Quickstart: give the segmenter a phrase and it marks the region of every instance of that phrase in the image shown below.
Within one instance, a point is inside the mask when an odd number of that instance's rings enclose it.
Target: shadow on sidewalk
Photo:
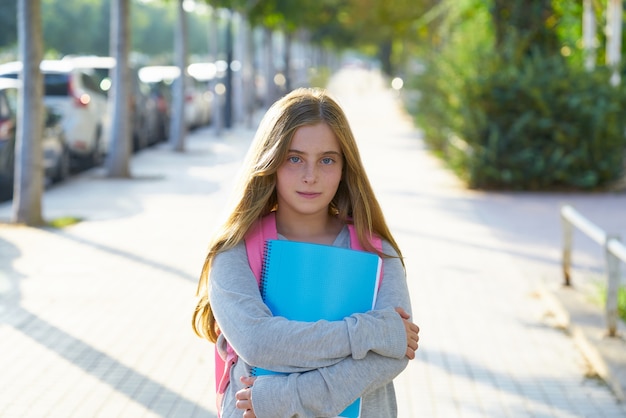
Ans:
[[[459,379],[467,378],[471,380],[472,385],[476,385],[480,387],[489,387],[508,394],[513,399],[517,398],[521,402],[542,406],[547,411],[551,411],[550,416],[554,413],[559,416],[558,411],[561,410],[566,416],[571,410],[571,405],[561,400],[561,394],[555,392],[553,388],[559,387],[560,378],[549,376],[549,372],[539,380],[534,376],[529,375],[527,379],[514,378],[504,370],[494,371],[494,366],[486,366],[478,361],[473,361],[455,352],[448,352],[434,351],[427,348],[420,348],[420,360],[439,369],[445,376],[457,375]],[[591,375],[584,377],[583,385],[591,385],[606,386],[602,380]],[[523,388],[534,388],[524,392]],[[509,401],[509,407],[516,403]],[[479,415],[485,412],[479,409]],[[516,355],[511,355],[512,360]]]
[[[211,418],[216,418],[216,414],[190,399],[127,365],[49,322],[40,316],[23,307],[22,281],[28,277],[20,273],[15,264],[22,255],[19,249],[12,243],[0,237],[0,325],[11,328],[57,356],[57,361],[66,361],[125,397],[162,417],[168,417],[174,414],[182,416],[201,416]],[[81,245],[86,245],[119,257],[123,257],[167,272],[168,277],[173,276],[193,283],[197,279],[182,271],[146,258],[77,237],[65,232],[51,230],[39,229],[56,237],[74,241]],[[29,363],[29,367],[41,367],[42,363],[33,358]],[[78,409],[82,399],[73,399],[68,402]],[[21,356],[16,350],[13,355]]]
[[[134,401],[142,405],[147,409],[163,417],[171,416],[173,410],[190,411],[190,415],[196,415],[192,412],[200,413],[208,418],[216,418],[215,414],[190,400],[146,376],[121,363],[104,352],[100,351],[49,323],[36,315],[18,307],[15,313],[20,319],[13,327],[24,335],[52,351],[65,360]],[[159,399],[165,399],[170,402],[159,402]]]
[[[126,259],[132,262],[151,267],[160,271],[176,277],[196,284],[199,278],[190,274],[180,269],[161,263],[138,254],[134,254],[124,250],[122,250],[77,236],[63,230],[57,231],[46,229],[41,230],[54,234],[56,237],[71,241],[77,244],[93,248],[101,252]]]

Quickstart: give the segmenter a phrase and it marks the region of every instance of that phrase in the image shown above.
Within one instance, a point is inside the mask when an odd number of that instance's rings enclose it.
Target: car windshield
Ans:
[[[69,93],[69,77],[67,74],[55,73],[49,73],[44,75],[45,83],[45,96],[67,96]]]
[[[17,90],[10,88],[4,90],[3,94],[0,94],[0,121],[7,119],[11,119],[16,112],[17,100]]]

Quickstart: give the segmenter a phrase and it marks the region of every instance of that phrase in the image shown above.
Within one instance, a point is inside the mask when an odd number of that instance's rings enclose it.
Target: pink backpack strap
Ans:
[[[360,244],[356,230],[353,224],[348,224],[348,227],[350,235],[350,248],[352,249],[364,251],[364,248]],[[377,250],[382,252],[382,240],[378,235],[373,235],[371,239],[372,240],[372,244]]]
[[[356,230],[353,224],[348,224],[348,227],[350,235],[350,248],[356,250],[364,251],[364,249],[360,244]],[[375,248],[382,253],[382,239],[377,235],[373,235],[371,238],[371,242],[374,247]],[[384,275],[383,267],[381,265],[381,269],[380,276],[381,278],[379,282],[379,289],[382,282],[382,278]]]
[[[226,359],[223,359],[216,345],[215,348],[215,368],[216,390],[216,401],[218,413],[218,417],[221,417],[221,408],[222,402],[226,389],[230,382],[230,370],[237,360],[238,356],[230,345],[226,343]]]
[[[271,212],[255,223],[250,229],[246,235],[245,242],[248,259],[251,269],[256,278],[258,284],[260,284],[265,248],[265,242],[268,240],[274,240],[278,238],[275,216],[275,212]]]

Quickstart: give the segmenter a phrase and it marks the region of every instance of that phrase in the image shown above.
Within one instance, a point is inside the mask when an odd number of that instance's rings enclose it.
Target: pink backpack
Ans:
[[[246,235],[245,240],[248,262],[255,277],[259,286],[260,284],[266,240],[278,239],[278,235],[276,227],[275,214],[276,213],[272,212],[253,225]],[[238,357],[230,344],[227,344],[227,353],[225,361],[215,347],[215,370],[217,401],[218,417],[221,417],[221,405],[224,394],[230,382],[230,370],[237,361]],[[348,224],[350,236],[350,248],[363,251],[363,247],[360,245],[356,231],[352,224]],[[382,241],[380,237],[374,235],[372,243],[377,250],[382,251]],[[381,268],[381,279],[379,286],[382,281],[383,273]]]

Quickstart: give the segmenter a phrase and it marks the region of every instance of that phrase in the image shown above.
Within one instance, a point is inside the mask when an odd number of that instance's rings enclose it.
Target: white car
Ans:
[[[45,108],[45,121],[43,135],[42,139],[44,171],[46,179],[50,182],[55,183],[63,181],[70,175],[70,166],[71,166],[69,149],[65,137],[65,133],[62,126],[62,117],[49,108]]]
[[[22,83],[18,80],[7,78],[0,78],[0,202],[11,198],[13,194],[15,167],[15,145],[16,141],[18,102],[19,91],[22,87]],[[50,182],[61,182],[69,175],[69,155],[60,121],[60,117],[46,107],[45,112],[45,123],[43,127],[42,145],[44,174]]]
[[[150,86],[140,80],[136,69],[132,64],[129,68],[131,89],[129,93],[132,131],[133,150],[137,151],[159,141],[159,116],[156,99],[150,93]],[[62,59],[69,62],[76,68],[92,72],[98,83],[100,89],[107,97],[112,87],[112,76],[111,71],[115,69],[117,59],[106,56],[67,56]]]
[[[72,157],[82,164],[93,165],[99,164],[107,150],[103,131],[107,121],[107,99],[100,89],[94,77],[87,71],[75,68],[71,63],[59,60],[43,60],[40,66],[44,79],[44,104],[61,115],[63,128],[67,144]],[[22,68],[22,62],[12,62],[0,65],[0,77],[19,78]]]
[[[210,122],[211,116],[212,94],[204,87],[199,87],[203,84],[187,73],[185,79],[185,115],[184,119],[187,127],[191,129],[205,125]],[[176,66],[146,66],[139,69],[139,78],[144,82],[152,86],[160,84],[167,85],[170,89],[169,93],[171,102],[171,87],[174,81],[180,77],[180,69]]]

